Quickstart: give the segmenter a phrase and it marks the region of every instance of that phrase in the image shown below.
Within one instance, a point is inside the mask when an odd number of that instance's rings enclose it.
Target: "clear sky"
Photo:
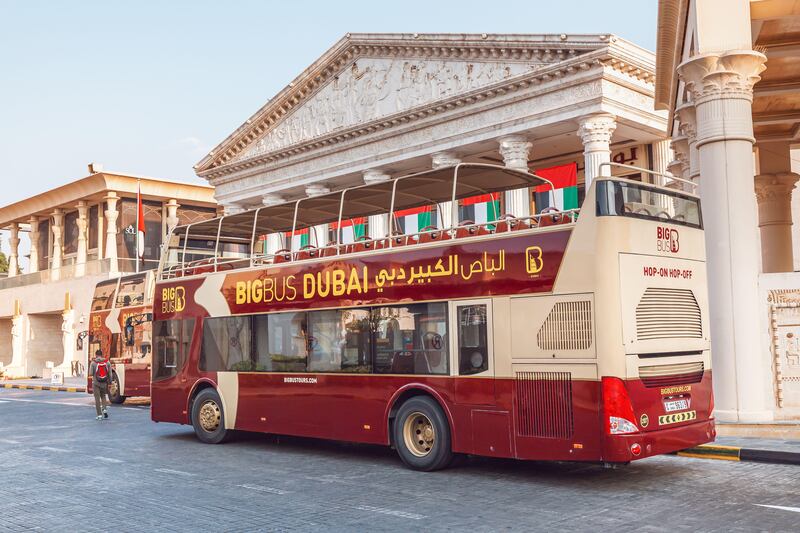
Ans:
[[[2,160],[0,205],[6,205],[86,175],[88,162],[103,162],[105,169],[200,183],[191,166],[347,32],[550,33],[614,33],[653,51],[655,44],[657,0],[529,0],[473,1],[405,0],[393,2],[342,0],[327,1],[183,0],[76,1],[0,0],[0,156]]]

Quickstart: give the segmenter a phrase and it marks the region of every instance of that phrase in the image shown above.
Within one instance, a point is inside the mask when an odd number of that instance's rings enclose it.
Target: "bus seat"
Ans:
[[[415,369],[414,367],[415,360],[413,351],[398,351],[392,356],[391,372],[394,374],[413,374]]]
[[[391,238],[391,246],[394,247],[405,246],[409,244],[409,239],[407,235],[403,234],[395,233]]]
[[[333,256],[337,255],[337,252],[340,246],[333,244],[319,249],[319,257],[326,257]]]
[[[489,232],[485,225],[479,225],[470,220],[466,220],[461,222],[458,228],[457,228],[455,237],[460,238],[479,235],[485,235],[489,234]]]
[[[450,235],[444,230],[440,230],[434,226],[429,226],[422,229],[419,235],[419,242],[423,243],[439,241],[448,240],[450,239]]]
[[[496,226],[495,233],[498,233],[510,231],[518,229],[524,229],[530,227],[521,220],[514,216],[510,214],[505,214],[497,221]]]
[[[569,219],[565,215],[555,208],[550,207],[543,209],[540,215],[538,226],[541,227],[546,227],[560,224],[564,223],[564,219]]]
[[[283,263],[291,261],[291,252],[287,249],[282,249],[275,252],[274,257],[273,263],[277,264],[278,263]]]

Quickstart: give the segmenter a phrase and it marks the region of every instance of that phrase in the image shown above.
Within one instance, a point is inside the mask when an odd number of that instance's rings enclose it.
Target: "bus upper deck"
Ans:
[[[534,214],[513,212],[505,206],[502,192],[523,189],[553,194],[557,191],[549,180],[524,171],[486,164],[463,163],[453,166],[414,174],[382,182],[357,186],[175,228],[162,255],[158,278],[163,280],[200,274],[352,254],[480,236],[500,235],[521,230],[544,230],[549,227],[575,224],[581,209],[560,210],[550,206]],[[597,197],[598,215],[619,215],[668,222],[696,228],[702,227],[698,200],[694,195],[614,177]],[[482,222],[468,218],[466,206],[476,199],[486,201],[489,212]],[[413,228],[403,227],[403,214],[421,212],[427,215],[424,226]]]

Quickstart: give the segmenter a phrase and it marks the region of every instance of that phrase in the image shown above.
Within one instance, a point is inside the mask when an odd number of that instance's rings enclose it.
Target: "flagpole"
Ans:
[[[136,209],[137,215],[136,219],[135,240],[135,258],[136,268],[135,272],[139,274],[140,268],[139,243],[140,236],[139,233],[140,222],[139,218],[140,216],[141,194],[140,181],[141,180],[137,179],[137,204]]]

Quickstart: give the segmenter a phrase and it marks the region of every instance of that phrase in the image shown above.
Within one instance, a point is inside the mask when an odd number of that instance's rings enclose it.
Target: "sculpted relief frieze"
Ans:
[[[330,82],[273,128],[237,159],[245,159],[329,133],[339,129],[367,122],[421,105],[475,89],[524,73],[541,66],[537,64],[469,62],[440,60],[364,58],[357,61],[334,78]]]

